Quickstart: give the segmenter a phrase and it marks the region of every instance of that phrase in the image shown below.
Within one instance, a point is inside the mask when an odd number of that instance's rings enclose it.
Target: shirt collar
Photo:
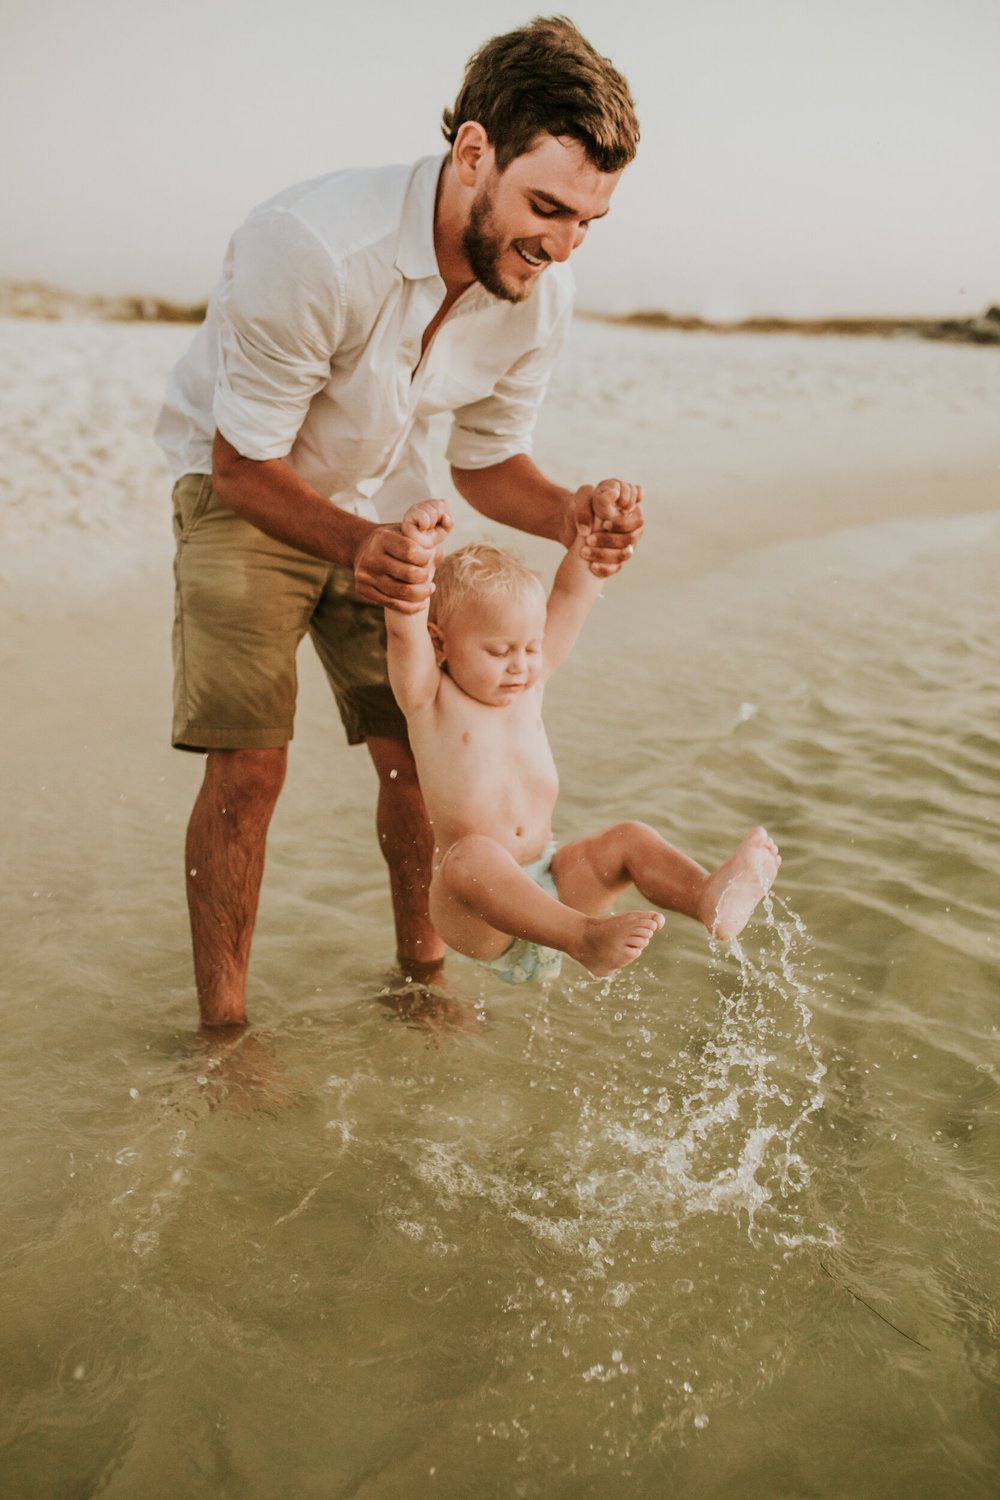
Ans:
[[[434,217],[438,183],[447,153],[421,158],[415,165],[404,200],[395,265],[407,279],[418,280],[440,276],[434,245]]]

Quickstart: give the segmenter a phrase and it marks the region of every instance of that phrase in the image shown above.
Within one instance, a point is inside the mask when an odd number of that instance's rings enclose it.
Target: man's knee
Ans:
[[[207,758],[205,786],[219,801],[218,811],[235,819],[245,815],[268,813],[273,809],[284,783],[287,767],[287,747],[263,749],[209,750]]]

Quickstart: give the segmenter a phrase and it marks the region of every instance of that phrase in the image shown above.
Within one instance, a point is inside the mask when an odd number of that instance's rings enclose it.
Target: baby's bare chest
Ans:
[[[557,785],[555,766],[539,708],[529,703],[520,703],[508,709],[461,705],[459,710],[443,707],[418,753],[425,792],[432,789],[451,803],[481,794],[489,798],[504,790],[508,795],[519,790],[537,795]]]

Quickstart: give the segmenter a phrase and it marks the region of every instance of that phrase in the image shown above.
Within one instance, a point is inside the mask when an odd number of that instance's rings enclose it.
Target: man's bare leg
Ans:
[[[196,980],[202,1023],[209,1027],[246,1024],[245,996],[247,973],[264,863],[267,830],[286,773],[287,751],[283,748],[262,750],[209,750],[204,779],[189,822],[186,849],[186,877]]]
[[[403,741],[387,737],[368,736],[366,743],[380,781],[376,820],[380,846],[388,866],[396,933],[398,960],[406,975],[417,980],[431,979],[442,967],[446,947],[432,925],[428,912],[428,895],[433,869],[433,839],[410,747]]]
[[[635,821],[616,825],[595,837],[578,840],[558,850],[553,860],[553,872],[561,898],[581,911],[602,912],[633,884],[646,899],[663,908],[700,920],[712,936],[728,940],[737,936],[773,882],[781,862],[776,844],[762,827],[754,828],[720,867],[712,873],[665,841],[653,828]]]

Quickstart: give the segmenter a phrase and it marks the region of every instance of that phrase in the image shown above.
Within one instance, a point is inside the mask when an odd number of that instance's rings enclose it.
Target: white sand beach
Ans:
[[[620,470],[646,485],[649,532],[641,563],[673,576],[697,572],[774,541],[814,536],[879,519],[944,515],[993,508],[998,504],[998,362],[995,349],[937,344],[920,340],[691,335],[578,321],[540,418],[535,457],[565,483],[583,483]],[[187,326],[67,320],[1,319],[2,575],[12,589],[38,573],[72,580],[71,593],[130,581],[142,567],[159,573],[169,555],[169,480],[150,435],[166,372],[192,336]],[[440,488],[462,509],[440,465]]]
[[[537,433],[536,456],[542,467],[570,486],[618,473],[645,484],[647,536],[614,596],[635,598],[636,589],[703,575],[747,553],[883,520],[943,517],[995,510],[1000,502],[1000,362],[995,349],[896,340],[692,335],[578,322],[545,404]],[[17,799],[24,838],[31,843],[31,794],[38,765],[52,755],[64,773],[83,775],[83,753],[107,777],[121,763],[142,780],[145,756],[161,775],[190,778],[194,769],[161,752],[168,735],[171,584],[170,479],[150,435],[167,371],[192,336],[186,326],[70,320],[0,319],[0,573],[7,601],[0,667],[12,712],[2,775]],[[449,496],[458,519],[458,539],[489,529],[455,494],[439,458],[439,493]],[[552,548],[511,533],[507,540],[544,568],[551,566]],[[355,757],[338,754],[338,773],[364,775]],[[336,747],[340,729],[331,718],[322,731]],[[443,452],[447,428],[442,419],[437,452]],[[186,793],[169,814],[181,818]]]

